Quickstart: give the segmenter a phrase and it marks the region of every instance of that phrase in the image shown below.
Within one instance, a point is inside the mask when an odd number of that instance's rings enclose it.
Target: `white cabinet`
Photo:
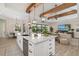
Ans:
[[[34,54],[34,44],[32,42],[28,41],[28,54],[29,56],[33,56]]]
[[[17,42],[17,43],[21,50],[23,51],[23,36],[19,35],[17,35],[17,40],[16,38]]]
[[[44,41],[40,41],[36,43],[33,42],[35,41],[33,41],[28,38],[29,39],[23,38],[27,40],[28,40],[28,56],[51,56],[55,54],[55,37],[48,37],[47,39],[47,37],[42,40]],[[33,40],[34,40],[34,39],[33,38]],[[38,40],[38,39],[37,38],[37,40]],[[41,39],[40,38],[40,40],[41,40]]]
[[[55,38],[51,38],[53,39],[49,38],[49,56],[56,54],[55,53]]]
[[[43,42],[35,44],[34,45],[31,41],[30,43],[33,45],[31,47],[29,44],[28,48],[29,46],[28,54],[29,52],[29,56],[47,56],[48,54],[48,44],[45,44],[48,42],[46,41],[47,42]]]

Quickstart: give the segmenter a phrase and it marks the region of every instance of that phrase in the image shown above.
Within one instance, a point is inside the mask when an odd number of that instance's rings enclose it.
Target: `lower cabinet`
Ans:
[[[53,56],[55,53],[55,39],[50,39],[50,38],[47,40],[43,42],[36,43],[32,43],[34,42],[28,40],[25,38],[23,38],[23,52],[25,56]]]
[[[17,35],[17,39],[16,40],[19,47],[23,52],[23,37],[21,35]]]

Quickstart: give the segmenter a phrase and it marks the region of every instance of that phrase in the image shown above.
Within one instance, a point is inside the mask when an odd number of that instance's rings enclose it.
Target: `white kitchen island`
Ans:
[[[27,37],[24,36],[23,40],[24,42],[23,41],[23,45],[24,47],[23,48],[24,52],[23,50],[24,54],[24,55],[31,56],[51,56],[55,54],[55,36],[49,36],[47,37],[43,36],[39,38],[37,37],[33,38],[29,36]],[[26,40],[26,43],[24,43],[25,42]],[[26,47],[27,47],[27,48],[26,49]],[[26,52],[26,50],[27,50],[27,51]]]
[[[38,37],[27,36],[23,36],[19,35],[17,37],[17,41],[18,45],[23,52],[24,55],[27,56],[53,56],[55,53],[55,37],[57,36],[46,36],[48,37],[42,36],[38,38]]]

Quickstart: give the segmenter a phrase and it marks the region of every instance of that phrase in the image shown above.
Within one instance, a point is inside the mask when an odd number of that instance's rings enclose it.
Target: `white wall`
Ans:
[[[16,19],[18,20],[6,17],[1,17],[0,15],[0,19],[4,20],[5,22],[5,35],[8,36],[11,32],[15,32],[15,25],[16,23],[20,25],[21,27],[22,32],[23,30],[23,23],[25,23],[25,26],[27,24],[27,20],[22,20]],[[27,27],[28,26],[26,26],[26,27]]]
[[[5,21],[1,19],[0,20],[0,37],[5,37]]]
[[[5,24],[6,24],[6,30],[5,31],[7,32],[5,34],[9,34],[10,32],[14,32],[15,29],[15,24],[16,24],[16,22],[21,25],[21,28],[22,28],[22,24],[25,23],[27,24],[27,21],[28,19],[27,19],[28,17],[27,17],[27,13],[25,13],[25,11],[22,10],[21,8],[20,8],[21,10],[19,10],[19,8],[16,7],[17,8],[17,10],[14,8],[15,5],[17,5],[16,3],[14,6],[12,5],[13,9],[8,7],[6,4],[3,3],[0,3],[0,19],[5,20],[6,23]],[[20,7],[19,5],[22,5],[22,4],[19,4],[18,7]],[[17,18],[17,21],[16,21]],[[10,6],[11,7],[11,6]],[[22,6],[21,7],[22,7]]]
[[[71,28],[74,29],[79,26],[79,19],[77,18],[72,18],[74,19],[63,20],[60,22],[54,22],[50,25],[53,27],[54,27],[55,31],[59,29],[58,28],[57,26],[60,24],[71,24]],[[69,16],[69,18],[70,18],[70,17]]]

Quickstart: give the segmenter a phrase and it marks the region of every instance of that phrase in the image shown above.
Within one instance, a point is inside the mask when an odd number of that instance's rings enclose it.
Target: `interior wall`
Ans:
[[[5,21],[4,20],[0,19],[0,38],[5,37]]]
[[[23,24],[25,23],[26,28],[27,26],[26,27],[27,21],[25,20],[14,19],[6,17],[0,17],[0,19],[6,20],[5,21],[5,35],[6,37],[10,35],[10,33],[16,32],[15,31],[15,27],[16,23],[20,25],[21,27],[21,31],[23,31]]]
[[[54,31],[57,31],[58,29],[58,25],[61,24],[70,24],[72,29],[74,29],[78,27],[79,25],[79,19],[77,18],[72,18],[74,19],[65,20],[64,22],[64,20],[60,22],[54,22],[50,25],[54,28]],[[70,17],[69,16],[69,18],[70,18]]]
[[[56,19],[58,20],[54,19],[50,19],[54,21],[51,23],[51,25],[54,29],[54,31],[58,30],[58,27],[56,27],[60,24],[71,24],[71,28],[74,29],[78,27],[79,27],[79,5],[78,3],[76,7],[77,13],[77,14],[70,15],[58,18]]]
[[[7,19],[6,24],[7,24],[6,28],[7,26],[7,31],[8,33],[13,32],[15,31],[15,27],[16,23],[21,26],[21,30],[24,31],[22,30],[23,28],[23,24],[27,21],[25,20],[20,20],[16,19],[18,20],[14,19]]]

